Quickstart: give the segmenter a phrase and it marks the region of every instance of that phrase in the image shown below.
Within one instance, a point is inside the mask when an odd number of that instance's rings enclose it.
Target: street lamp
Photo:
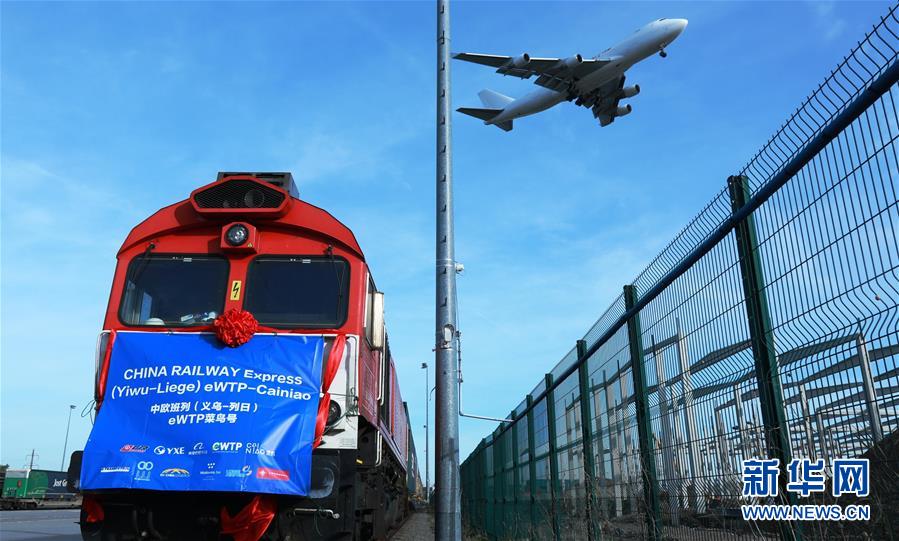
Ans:
[[[66,432],[63,452],[62,455],[62,460],[60,470],[65,471],[64,467],[65,463],[67,447],[67,442],[69,434],[72,413],[76,406],[74,405],[69,405],[69,411]]]
[[[461,501],[459,477],[459,369],[458,364],[456,302],[456,266],[454,244],[454,236],[451,146],[450,35],[449,0],[437,0],[437,81],[436,202],[435,333],[435,376],[437,390],[435,408],[436,430],[436,480],[435,539],[439,541],[461,541]]]

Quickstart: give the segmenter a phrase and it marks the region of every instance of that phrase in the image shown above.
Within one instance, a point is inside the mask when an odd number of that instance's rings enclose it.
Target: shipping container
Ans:
[[[59,499],[64,495],[68,495],[67,484],[67,476],[66,472],[33,469],[28,476],[27,485],[25,493],[25,498],[46,499]]]
[[[24,497],[27,485],[28,470],[17,470],[7,469],[5,477],[2,492],[2,498],[20,498]]]
[[[59,500],[71,498],[67,485],[67,472],[34,469],[30,470],[6,470],[2,486],[2,498],[7,499]]]

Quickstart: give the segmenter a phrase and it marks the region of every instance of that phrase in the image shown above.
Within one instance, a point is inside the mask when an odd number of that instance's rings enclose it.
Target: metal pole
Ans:
[[[425,492],[425,498],[427,503],[430,503],[430,493],[429,486],[430,482],[429,475],[429,422],[429,412],[430,392],[428,366],[427,362],[423,362],[420,367],[425,370],[426,381],[425,390],[426,397],[425,410],[425,416],[426,414],[424,429],[425,427],[425,455],[426,469]]]
[[[742,215],[752,199],[746,176],[732,176],[727,179],[732,207],[732,216],[736,221],[734,230],[745,301],[745,307],[755,367],[755,376],[762,416],[761,428],[764,432],[768,458],[779,460],[782,468],[791,461],[791,452],[777,361],[773,330],[766,296],[765,283],[754,217],[751,213]],[[801,527],[798,522],[781,521],[777,524],[782,540],[796,541],[802,539]],[[784,475],[778,477],[779,490],[778,503],[796,505],[796,499],[793,493],[787,490],[788,477]],[[767,189],[767,184],[755,196]]]
[[[599,519],[605,519],[607,514],[607,506],[603,498],[606,493],[607,480],[605,464],[605,451],[603,439],[602,412],[602,404],[600,400],[600,386],[596,385],[591,377],[591,383],[594,417],[596,424],[596,445],[597,443],[596,455],[599,460],[599,465],[594,469],[600,469],[594,496],[597,508],[599,509]],[[602,535],[601,528],[601,524],[597,524],[596,526],[600,536]]]
[[[519,447],[518,434],[520,427],[519,423],[515,422],[511,427],[509,431],[512,438],[512,465],[513,489],[512,493],[513,501],[513,511],[512,515],[513,519],[512,536],[516,538],[521,535],[520,527],[521,523],[519,494],[521,493],[520,487],[521,483],[519,465],[521,450]],[[508,417],[512,418],[516,415],[514,409]]]
[[[557,448],[557,439],[556,420],[554,382],[552,374],[545,374],[545,384],[547,389],[553,389],[546,396],[546,410],[549,445],[550,481],[549,486],[552,504],[552,520],[553,536],[555,540],[561,539],[561,489],[559,481],[559,470]]]
[[[622,484],[620,462],[617,412],[615,408],[613,395],[614,393],[612,384],[607,380],[605,371],[603,371],[603,384],[606,394],[606,400],[607,416],[609,420],[609,432],[610,446],[612,493],[614,501],[613,512],[614,517],[622,515],[622,511],[623,504],[621,494]]]
[[[880,442],[883,438],[883,432],[879,409],[877,404],[876,393],[870,365],[870,361],[862,328],[859,322],[859,333],[856,340],[857,344],[859,364],[861,371],[866,404],[868,411],[871,433],[874,443]]]
[[[804,385],[801,381],[798,385],[799,395],[802,410],[804,433],[805,431],[807,450],[807,457],[813,461],[817,455],[815,451],[814,439],[811,424],[811,414]]]
[[[436,446],[438,462],[437,471],[435,532],[437,541],[461,541],[461,520],[459,483],[458,404],[458,372],[454,238],[451,156],[450,52],[450,17],[448,0],[437,0],[437,102],[436,121],[437,125],[436,208],[436,356]]]
[[[526,416],[528,440],[528,456],[529,478],[530,512],[530,522],[526,532],[532,534],[537,531],[538,518],[536,496],[536,483],[537,481],[535,453],[536,442],[535,444],[533,403],[532,397],[529,393],[526,398],[527,410]]]
[[[581,423],[581,432],[585,485],[588,540],[602,539],[601,528],[596,522],[596,502],[595,491],[597,483],[594,452],[592,447],[593,441],[593,436],[590,406],[590,388],[587,362],[582,362],[578,370],[579,392],[579,404]],[[579,359],[581,359],[587,348],[585,340],[577,340],[576,349]]]
[[[734,387],[734,398],[735,414],[737,422],[738,431],[737,438],[737,448],[741,453],[741,460],[747,460],[751,458],[762,458],[760,457],[753,457],[750,447],[745,440],[748,435],[748,431],[742,405],[742,393],[739,382]]]
[[[823,415],[818,411],[815,415],[819,439],[819,443],[821,454],[825,461],[825,463],[829,463],[831,458],[828,446],[826,428],[824,422]]]
[[[691,473],[691,487],[690,504],[696,511],[701,513],[705,512],[705,501],[703,496],[700,492],[699,486],[701,478],[699,463],[699,456],[700,452],[697,446],[699,435],[696,427],[690,365],[687,353],[686,338],[681,329],[679,319],[676,317],[677,356],[682,378],[682,393],[684,397],[685,436]]]
[[[620,413],[622,432],[622,462],[625,480],[628,491],[630,506],[630,513],[636,513],[637,497],[636,491],[633,485],[634,475],[633,461],[635,457],[632,454],[633,449],[632,442],[632,433],[630,425],[627,421],[628,408],[626,396],[628,396],[627,383],[624,373],[619,364],[619,385],[621,397],[621,406]]]
[[[716,429],[718,441],[719,467],[719,473],[721,477],[723,477],[731,473],[732,470],[729,458],[729,449],[723,417],[720,410],[715,410]]]
[[[672,488],[675,484],[673,481],[675,477],[674,472],[674,457],[672,445],[671,423],[669,417],[669,410],[666,386],[666,379],[664,373],[664,357],[662,349],[656,349],[654,337],[652,337],[653,354],[657,381],[657,393],[659,405],[659,415],[661,423],[661,454],[664,462],[663,469],[665,476],[665,485],[668,495],[669,510],[672,526],[679,526],[679,505],[676,504]]]
[[[67,442],[69,434],[72,413],[76,406],[74,405],[69,405],[69,411],[66,432],[64,443],[64,449],[63,449],[61,465],[60,470],[65,472],[65,465],[67,446]]]
[[[649,540],[662,540],[661,508],[653,442],[644,354],[642,343],[642,333],[639,314],[635,314],[628,322],[627,326],[634,394],[636,418],[638,433],[643,491],[646,507],[646,526]],[[635,287],[627,284],[624,288],[624,300],[628,310],[636,304],[637,294]]]

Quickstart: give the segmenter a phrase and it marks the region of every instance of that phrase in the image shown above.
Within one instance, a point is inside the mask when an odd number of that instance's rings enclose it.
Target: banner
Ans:
[[[299,495],[307,495],[310,486],[311,456],[320,391],[324,340],[319,336],[286,335],[257,335],[239,348],[223,346],[212,334],[118,332],[113,346],[104,400],[84,452],[81,474],[82,490],[123,488],[180,491],[231,491]]]

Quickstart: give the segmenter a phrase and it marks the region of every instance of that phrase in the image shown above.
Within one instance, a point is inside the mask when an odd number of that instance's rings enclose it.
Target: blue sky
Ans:
[[[0,222],[0,325],[0,462],[20,468],[33,447],[45,469],[60,466],[68,403],[82,409],[92,398],[94,345],[108,298],[115,252],[132,225],[227,170],[290,170],[296,176],[302,198],[329,210],[355,231],[387,300],[389,331],[421,456],[423,449],[424,360],[433,365],[434,218],[435,14],[432,2],[304,3],[1,3],[0,73]],[[578,340],[618,293],[758,148],[888,8],[889,2],[630,3],[455,2],[452,50],[542,56],[595,55],[652,19],[685,16],[691,23],[664,60],[655,56],[632,69],[627,80],[642,85],[631,115],[602,130],[587,111],[565,103],[543,114],[518,121],[508,134],[463,115],[454,116],[457,258],[467,269],[458,281],[464,361],[463,404],[469,413],[504,416]],[[487,87],[517,97],[532,89],[529,82],[500,77],[484,67],[453,63],[453,106],[478,106],[477,91]],[[460,426],[462,459],[495,424],[464,419]],[[91,428],[88,418],[73,417],[69,449],[81,448]]]

